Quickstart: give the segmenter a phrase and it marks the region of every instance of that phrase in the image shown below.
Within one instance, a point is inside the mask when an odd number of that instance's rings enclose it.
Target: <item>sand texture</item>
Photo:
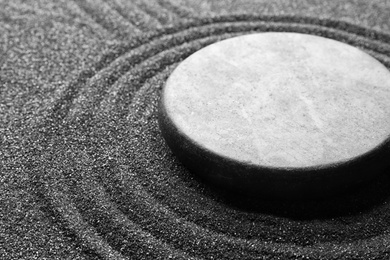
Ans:
[[[0,1],[0,259],[284,259],[390,259],[390,170],[386,171],[374,182],[349,195],[319,202],[280,203],[234,197],[212,188],[197,179],[181,165],[164,142],[157,124],[157,107],[161,90],[171,72],[182,60],[203,47],[220,40],[253,32],[284,31],[312,34],[337,40],[364,50],[390,69],[390,2],[378,0],[307,1],[203,0],[133,0]]]

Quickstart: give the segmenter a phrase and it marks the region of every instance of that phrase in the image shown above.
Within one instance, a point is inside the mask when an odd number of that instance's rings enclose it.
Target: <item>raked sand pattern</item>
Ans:
[[[279,203],[233,197],[208,186],[197,179],[180,164],[164,142],[157,125],[157,107],[161,89],[167,78],[178,63],[202,47],[223,39],[252,32],[283,31],[313,34],[344,42],[366,51],[390,69],[390,35],[335,19],[325,19],[292,15],[211,15],[196,19],[192,18],[195,14],[177,4],[163,10],[169,14],[154,13],[148,9],[149,2],[135,1],[149,11],[150,19],[140,19],[140,25],[133,25],[139,32],[129,40],[117,42],[88,69],[83,70],[56,95],[37,121],[23,129],[23,147],[19,151],[18,164],[29,176],[29,186],[43,213],[63,236],[62,240],[79,259],[387,259],[390,254],[390,174],[386,173],[373,183],[347,196],[316,202]],[[106,6],[98,11],[86,11],[95,20],[104,19],[97,26],[110,27],[107,18],[112,12],[112,7]],[[9,259],[18,249],[9,244],[0,253],[3,259]],[[116,32],[118,38],[129,37],[124,29]],[[179,20],[176,25],[158,26],[170,20]],[[85,9],[93,9],[95,4],[79,3]],[[125,14],[121,14],[122,27],[126,28]],[[153,25],[157,30],[143,32]],[[134,12],[131,17],[146,14]]]

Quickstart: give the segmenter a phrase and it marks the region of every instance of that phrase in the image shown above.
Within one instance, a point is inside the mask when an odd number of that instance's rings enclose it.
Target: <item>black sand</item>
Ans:
[[[180,165],[162,139],[157,124],[157,104],[161,87],[173,68],[188,55],[208,44],[231,36],[258,31],[289,31],[314,34],[342,41],[365,50],[390,68],[390,5],[388,1],[284,1],[277,4],[252,1],[203,1],[161,0],[154,4],[150,1],[53,1],[1,2],[0,21],[0,94],[1,167],[0,190],[0,259],[378,259],[388,259],[390,255],[390,171],[385,171],[378,180],[344,196],[317,202],[284,203],[244,199],[215,190],[196,179]]]

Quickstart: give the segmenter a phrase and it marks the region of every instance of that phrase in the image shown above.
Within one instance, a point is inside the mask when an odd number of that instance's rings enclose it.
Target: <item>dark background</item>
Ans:
[[[390,175],[388,170],[377,180],[345,196],[317,202],[284,203],[241,198],[209,187],[185,170],[171,153],[162,139],[157,125],[156,110],[160,90],[173,68],[187,56],[206,45],[222,39],[246,33],[266,31],[291,31],[319,35],[348,43],[366,51],[390,68],[390,1],[345,0],[341,1],[280,1],[230,0],[224,1],[198,0],[152,0],[8,1],[2,0],[0,6],[0,259],[282,259],[390,259]]]

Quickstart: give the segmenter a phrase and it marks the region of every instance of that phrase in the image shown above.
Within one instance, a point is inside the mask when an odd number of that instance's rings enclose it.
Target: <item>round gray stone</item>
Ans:
[[[299,189],[309,194],[316,186],[330,181],[330,190],[338,188],[337,181],[344,187],[354,176],[338,170],[349,171],[354,169],[345,166],[361,164],[370,167],[384,164],[383,160],[366,160],[374,154],[379,158],[384,156],[384,147],[390,136],[390,74],[386,67],[369,55],[356,48],[337,41],[316,36],[294,33],[259,33],[227,39],[205,47],[184,60],[170,76],[163,90],[160,109],[160,125],[165,139],[184,164],[202,177],[222,186],[269,194],[284,192],[276,187],[285,187],[286,193],[300,193]],[[362,182],[369,175],[374,175],[370,171],[360,172],[354,175]],[[264,192],[267,183],[277,191]],[[296,187],[289,187],[286,183],[290,179]],[[172,144],[181,139],[182,145]],[[226,163],[230,165],[226,170]],[[300,179],[302,183],[296,184]]]

